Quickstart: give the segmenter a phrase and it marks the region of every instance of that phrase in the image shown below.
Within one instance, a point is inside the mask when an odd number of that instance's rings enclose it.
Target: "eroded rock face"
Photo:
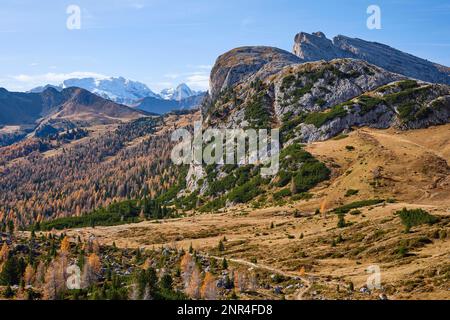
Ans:
[[[335,46],[331,40],[327,38],[322,32],[310,34],[302,32],[295,36],[295,41],[293,51],[294,54],[302,59],[302,60],[307,61],[331,60],[339,58],[352,58],[355,56],[353,54],[345,51]]]
[[[221,56],[214,67],[211,76],[211,92],[202,105],[202,113],[204,117],[204,126],[210,128],[251,129],[262,129],[279,128],[282,147],[298,142],[308,143],[326,140],[350,131],[356,127],[388,128],[393,127],[403,130],[422,128],[450,122],[450,86],[419,81],[384,69],[361,59],[349,58],[331,58],[342,55],[353,55],[338,48],[320,32],[312,35],[301,34],[296,38],[300,45],[295,51],[303,57],[309,59],[325,56],[328,60],[306,62],[279,49],[266,47],[247,47],[235,49]],[[187,177],[187,185],[190,190],[197,189],[202,195],[208,187],[204,172],[192,166]],[[226,172],[218,165],[216,178],[223,178]],[[309,42],[308,46],[302,46],[305,42]],[[323,52],[316,50],[323,47]]]
[[[247,80],[250,76],[254,76],[256,73],[260,73],[261,78],[264,78],[279,71],[284,67],[288,65],[303,62],[300,58],[286,51],[274,47],[256,46],[249,46],[234,49],[220,56],[217,60],[212,70],[210,78],[210,95],[212,99],[215,99],[221,91],[234,86]]]
[[[381,43],[371,42],[360,39],[347,37],[340,35],[331,40],[326,38],[324,34],[320,32],[311,34],[301,32],[295,36],[294,54],[306,61],[329,60],[340,58],[350,58],[361,59],[392,72],[428,82],[450,84],[450,68],[414,56]]]
[[[219,98],[211,104],[213,112],[209,114],[209,126],[223,128],[239,128],[258,127],[265,128],[281,126],[289,129],[281,132],[282,138],[285,142],[295,140],[307,143],[329,139],[354,127],[366,126],[377,128],[396,127],[403,130],[422,128],[450,122],[450,87],[446,85],[434,84],[416,81],[373,65],[363,60],[349,58],[288,65],[266,78],[257,76],[269,65],[262,66],[253,74],[246,75],[246,81],[237,83],[227,89],[228,98]]]
[[[351,59],[337,59],[328,62],[324,61],[307,63],[288,67],[278,74],[274,82],[275,93],[276,97],[274,106],[276,115],[281,119],[285,113],[299,114],[301,112],[311,112],[322,111],[347,101],[364,93],[395,81],[398,81],[406,78],[377,67],[364,61]]]

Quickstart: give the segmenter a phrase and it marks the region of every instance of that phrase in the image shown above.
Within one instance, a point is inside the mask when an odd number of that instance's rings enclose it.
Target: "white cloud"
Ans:
[[[172,82],[166,82],[162,81],[164,82],[158,82],[150,83],[150,85],[151,89],[155,92],[159,92],[163,90],[164,89],[171,88],[176,86],[176,84]]]
[[[74,78],[85,78],[89,77],[98,78],[107,78],[107,76],[100,74],[92,72],[74,72],[70,73],[49,73],[37,75],[29,75],[23,74],[11,77],[15,80],[20,82],[31,83],[58,84],[63,81],[67,79]]]
[[[144,8],[145,6],[144,4],[140,3],[132,3],[131,6],[133,8],[139,10]]]
[[[193,74],[187,77],[186,80],[186,84],[190,87],[197,90],[206,90],[209,86],[209,75],[206,73],[200,74],[202,73],[196,73],[198,74]]]
[[[190,87],[195,90],[208,90],[209,86],[209,77],[212,66],[204,64],[206,65],[187,65],[187,67],[194,70],[194,71],[179,73],[169,73],[164,75],[165,78],[170,79],[173,84],[173,82],[182,83],[186,83]],[[165,88],[170,87],[174,87],[172,86],[166,85]],[[158,83],[158,87],[160,87],[162,83]]]
[[[171,73],[169,74],[165,74],[164,77],[170,79],[176,79],[182,76],[181,74]]]
[[[210,71],[212,68],[212,66],[210,65],[188,65],[189,68],[197,69],[202,70],[206,70]]]
[[[42,86],[47,84],[58,85],[62,83],[65,80],[73,78],[82,78],[91,77],[99,79],[107,78],[107,76],[98,73],[92,72],[87,72],[75,71],[77,72],[65,73],[51,73],[31,75],[29,74],[23,74],[11,76],[6,77],[0,80],[0,87],[5,87],[10,90],[26,91],[38,86]]]

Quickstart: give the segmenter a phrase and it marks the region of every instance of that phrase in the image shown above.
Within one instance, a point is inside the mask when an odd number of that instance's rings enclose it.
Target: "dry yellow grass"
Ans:
[[[338,284],[342,289],[350,280],[358,288],[364,285],[369,275],[365,270],[372,265],[380,266],[382,283],[391,299],[450,299],[448,276],[450,269],[450,237],[439,239],[432,238],[430,234],[438,228],[450,234],[450,170],[448,166],[450,158],[450,125],[428,129],[399,133],[391,130],[358,129],[345,138],[312,144],[306,148],[333,168],[332,180],[316,188],[313,199],[274,208],[254,209],[242,207],[232,209],[220,214],[193,215],[189,217],[157,222],[144,222],[140,224],[70,230],[69,235],[87,237],[94,234],[103,244],[115,244],[120,247],[138,247],[151,249],[162,246],[182,247],[186,249],[192,244],[197,250],[214,255],[221,254],[236,261],[256,261],[262,265],[292,274],[314,276],[315,282],[324,296],[329,298],[340,297],[335,291]],[[344,203],[374,198],[386,199],[395,198],[398,202],[363,208],[360,215],[347,215],[346,220],[352,224],[344,229],[337,228],[337,215],[330,213],[314,214],[317,208],[322,208],[324,212]],[[393,214],[404,207],[411,208],[423,208],[434,215],[442,217],[438,226],[422,226],[414,228],[413,233],[405,234],[400,219]],[[394,252],[403,242],[417,244],[411,248],[412,256],[400,258]],[[227,238],[225,253],[218,253],[215,248],[223,237]],[[348,197],[344,196],[349,189],[359,190],[359,194]],[[304,217],[294,218],[294,209],[304,213]],[[342,242],[332,246],[333,239],[343,238]],[[422,244],[419,240],[425,238],[431,241]],[[355,150],[349,151],[345,146],[353,146]]]

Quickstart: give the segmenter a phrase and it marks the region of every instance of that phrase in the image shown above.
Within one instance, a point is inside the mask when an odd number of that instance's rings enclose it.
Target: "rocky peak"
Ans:
[[[312,61],[327,60],[327,61],[338,58],[351,58],[354,56],[350,53],[342,50],[335,46],[331,40],[327,38],[324,33],[320,32],[316,32],[312,34],[302,32],[296,35],[295,40],[293,51],[295,55],[306,61]]]
[[[330,60],[338,58],[351,58],[364,60],[372,64],[383,68],[389,71],[428,82],[450,84],[450,68],[426,60],[401,51],[384,44],[366,41],[361,39],[347,37],[342,35],[336,36],[333,40],[327,39],[325,35],[321,32],[316,32],[312,34],[301,32],[295,36],[294,50],[294,54],[306,61]]]
[[[246,80],[255,75],[262,79],[279,71],[285,66],[303,62],[300,58],[286,51],[274,47],[256,46],[249,46],[234,49],[220,56],[217,60],[212,70],[210,80],[210,94],[212,99],[215,99],[219,94],[222,91]]]

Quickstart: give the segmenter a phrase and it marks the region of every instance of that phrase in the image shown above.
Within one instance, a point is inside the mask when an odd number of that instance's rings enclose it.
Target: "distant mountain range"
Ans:
[[[14,142],[16,138],[22,138],[29,133],[34,133],[35,135],[44,136],[48,133],[54,134],[79,127],[88,127],[96,125],[119,123],[151,115],[150,113],[128,107],[103,98],[84,89],[73,87],[67,88],[60,91],[52,87],[47,87],[44,91],[40,92],[27,93],[17,92],[10,92],[0,87],[0,129],[3,127],[13,127],[15,132],[9,133],[10,137],[10,142]],[[0,131],[0,139],[5,134]]]
[[[40,93],[49,88],[52,88],[60,91],[66,88],[75,87],[82,88],[103,98],[108,99],[117,103],[140,108],[147,111],[157,113],[165,113],[173,110],[194,108],[201,99],[198,97],[203,97],[204,92],[198,92],[191,89],[183,83],[175,88],[164,89],[158,94],[149,89],[147,85],[139,82],[126,79],[122,77],[96,78],[92,78],[70,79],[66,80],[61,84],[57,86],[53,85],[48,85],[35,88],[29,91],[31,93]],[[145,100],[145,104],[141,103]]]
[[[170,100],[181,101],[181,100],[189,98],[193,96],[197,96],[203,92],[198,92],[191,89],[184,83],[181,84],[175,88],[170,88],[162,90],[160,94],[159,95],[160,97],[166,100]]]

